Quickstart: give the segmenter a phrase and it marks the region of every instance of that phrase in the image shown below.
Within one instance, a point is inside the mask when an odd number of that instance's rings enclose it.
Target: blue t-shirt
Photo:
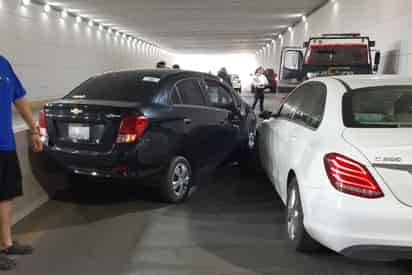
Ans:
[[[19,81],[10,64],[4,57],[0,55],[0,151],[11,151],[16,150],[16,148],[12,126],[12,104],[15,100],[25,96],[26,93],[20,81]]]

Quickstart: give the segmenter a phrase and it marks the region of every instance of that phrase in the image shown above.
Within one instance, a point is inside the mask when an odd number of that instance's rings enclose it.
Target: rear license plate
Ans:
[[[90,138],[90,127],[86,125],[78,124],[69,124],[68,127],[68,132],[69,138],[73,139],[74,140],[89,140]]]

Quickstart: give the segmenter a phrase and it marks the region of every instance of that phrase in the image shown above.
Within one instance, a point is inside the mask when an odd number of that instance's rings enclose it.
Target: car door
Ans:
[[[195,163],[195,165],[203,165],[204,163],[213,152],[214,151],[209,151],[214,147],[209,137],[210,130],[213,129],[214,117],[206,105],[206,101],[200,87],[199,79],[195,78],[189,78],[178,81],[175,86],[172,96],[172,100],[174,101],[174,108],[177,115],[182,120],[184,125],[183,134],[183,138],[180,145],[183,151],[187,153]]]
[[[303,99],[304,87],[301,86],[294,90],[287,98],[282,105],[278,114],[271,128],[272,133],[271,133],[273,145],[272,155],[273,165],[273,175],[275,187],[282,198],[285,198],[284,192],[290,167],[291,151],[293,144],[293,138],[296,125],[294,121],[294,116],[298,107]]]
[[[282,197],[286,199],[287,193],[287,179],[289,171],[293,168],[297,173],[296,168],[304,168],[301,163],[309,163],[310,159],[311,153],[316,147],[316,131],[322,121],[326,97],[326,87],[322,84],[318,82],[309,82],[296,89],[286,103],[286,108],[289,109],[285,127],[279,131],[279,139],[283,141],[283,144],[278,144],[279,155],[282,159],[278,159],[280,168],[278,173],[279,189]]]
[[[323,117],[326,99],[326,86],[319,82],[310,82],[301,87],[303,91],[302,95],[303,97],[295,112],[293,119],[296,126],[291,137],[291,147],[289,164],[291,168],[294,168],[296,173],[301,177],[300,181],[301,185],[305,182],[304,177],[306,174],[306,170],[309,166],[304,164],[312,162],[311,158],[320,145],[319,140],[317,137],[317,130],[320,125]]]
[[[208,103],[215,112],[215,124],[217,127],[214,133],[215,143],[219,150],[224,155],[230,153],[239,142],[242,119],[240,112],[236,106],[236,102],[232,94],[231,90],[217,80],[209,79],[205,79],[205,93]]]

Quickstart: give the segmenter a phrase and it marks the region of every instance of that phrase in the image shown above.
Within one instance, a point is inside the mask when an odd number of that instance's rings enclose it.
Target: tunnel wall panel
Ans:
[[[31,151],[29,141],[29,131],[20,131],[15,134],[17,146],[17,151],[22,173],[23,181],[23,196],[16,198],[13,203],[13,223],[17,222],[26,216],[56,195],[58,191],[65,187],[66,181],[65,172],[52,161],[50,161],[44,153],[36,154]]]
[[[150,54],[147,49],[140,47],[135,47],[125,40],[115,39],[113,34],[107,35],[107,31],[99,31],[97,27],[89,27],[86,22],[76,24],[75,18],[69,17],[63,20],[59,12],[53,11],[49,13],[43,12],[42,7],[34,4],[23,8],[20,0],[0,0],[0,36],[2,37],[0,45],[0,54],[8,58],[13,65],[19,77],[28,91],[28,98],[32,100],[38,100],[61,97],[83,81],[94,75],[113,70],[144,68],[153,68],[158,60],[162,59],[171,64],[174,60],[173,55],[162,51],[157,54]]]

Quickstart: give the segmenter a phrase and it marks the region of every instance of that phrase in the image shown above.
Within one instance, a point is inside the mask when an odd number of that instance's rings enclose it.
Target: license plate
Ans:
[[[90,127],[85,125],[73,124],[69,124],[68,128],[68,132],[69,138],[73,139],[74,140],[89,140],[90,138]]]

